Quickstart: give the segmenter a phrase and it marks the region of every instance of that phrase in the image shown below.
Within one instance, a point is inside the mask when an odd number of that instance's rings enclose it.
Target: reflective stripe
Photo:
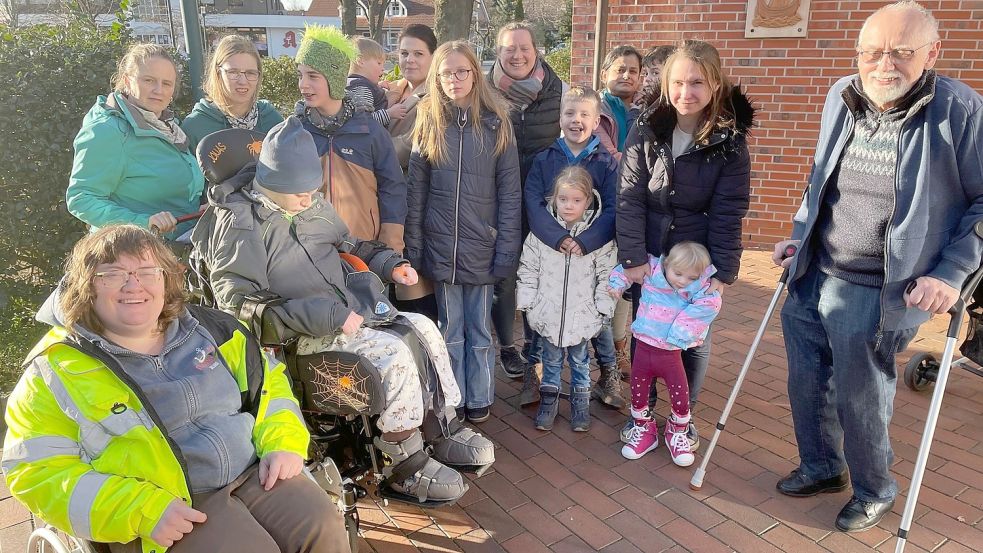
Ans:
[[[130,409],[118,414],[112,414],[98,422],[94,421],[83,415],[75,402],[56,373],[52,369],[48,363],[37,363],[35,365],[62,411],[79,426],[82,452],[82,458],[86,463],[100,456],[114,437],[123,435],[130,430],[139,426],[143,426],[148,429],[152,429],[154,425],[147,414]]]
[[[61,436],[42,436],[12,443],[8,442],[4,444],[2,467],[4,473],[8,474],[20,464],[34,462],[51,457],[64,455],[81,457],[82,452],[79,443],[72,439]]]
[[[293,400],[284,398],[278,398],[269,401],[267,406],[266,417],[269,417],[281,410],[287,410],[293,413],[302,421],[303,419],[301,412],[298,405]]]
[[[92,539],[90,514],[97,494],[101,488],[109,479],[108,475],[94,471],[89,471],[82,475],[78,480],[73,490],[69,501],[68,516],[72,529],[72,534],[83,539]]]

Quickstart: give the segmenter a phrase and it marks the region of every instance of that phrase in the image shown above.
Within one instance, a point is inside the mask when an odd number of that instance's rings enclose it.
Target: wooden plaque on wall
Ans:
[[[747,6],[745,36],[747,38],[807,37],[809,14],[811,0],[749,0]]]

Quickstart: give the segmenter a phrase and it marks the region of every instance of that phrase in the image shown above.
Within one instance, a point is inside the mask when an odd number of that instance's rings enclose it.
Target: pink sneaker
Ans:
[[[665,440],[671,456],[674,463],[679,466],[686,467],[693,464],[695,457],[691,450],[691,446],[687,434],[688,422],[677,423],[674,414],[667,422],[665,432]]]
[[[658,429],[656,421],[646,421],[636,420],[634,427],[628,432],[628,440],[621,450],[623,457],[632,460],[636,460],[653,450],[659,445]]]

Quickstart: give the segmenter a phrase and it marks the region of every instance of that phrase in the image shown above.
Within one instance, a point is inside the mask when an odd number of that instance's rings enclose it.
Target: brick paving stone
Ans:
[[[536,445],[514,429],[510,427],[495,434],[491,438],[500,444],[518,458],[522,460],[526,460],[541,453],[541,449]]]
[[[562,490],[564,494],[571,498],[574,503],[584,506],[589,512],[601,519],[605,519],[623,510],[624,507],[595,488],[588,482],[581,480],[566,487]]]
[[[630,486],[619,491],[612,495],[613,499],[654,527],[658,527],[672,520],[678,516],[675,512],[637,488]]]
[[[713,536],[680,517],[659,528],[665,535],[687,550],[702,553],[732,553],[732,549]]]
[[[727,520],[709,530],[709,533],[717,538],[739,553],[782,553],[781,549],[775,547],[752,532],[733,521]]]
[[[776,546],[782,551],[800,553],[825,553],[825,549],[819,546],[816,542],[805,536],[793,530],[788,526],[783,524],[778,524],[761,535],[762,538]]]
[[[529,503],[509,512],[511,516],[539,541],[547,545],[551,545],[567,537],[571,532],[550,514],[534,503]]]
[[[568,467],[588,459],[579,449],[558,437],[553,432],[543,433],[535,443],[540,447],[549,455],[564,465]]]
[[[930,511],[918,519],[919,524],[927,527],[965,546],[979,548],[983,541],[983,530],[945,515],[936,511]]]
[[[692,498],[678,490],[671,490],[663,494],[659,495],[656,499],[665,506],[676,513],[683,518],[701,529],[706,530],[724,521],[724,517],[706,505]]]
[[[641,550],[626,539],[622,539],[600,550],[604,553],[641,553]]]
[[[644,553],[653,553],[663,551],[676,543],[630,510],[625,510],[605,520],[607,524]]]
[[[431,526],[406,535],[411,542],[420,552],[431,553],[458,553],[463,550],[449,537],[436,526]]]
[[[568,508],[573,505],[573,501],[565,495],[557,488],[545,480],[538,477],[534,477],[518,483],[518,486],[527,494],[530,499],[550,514],[554,514]]]
[[[519,506],[529,502],[529,498],[521,491],[500,473],[491,473],[483,476],[475,481],[475,484],[482,488],[489,497],[505,510],[509,511]]]
[[[571,535],[564,540],[554,545],[552,549],[555,553],[588,553],[598,551],[576,536]]]
[[[522,527],[506,512],[491,499],[484,499],[466,508],[466,512],[480,525],[479,529],[460,537],[461,539],[476,532],[485,532],[493,536],[497,541],[502,542],[524,531]]]
[[[478,529],[455,540],[455,543],[466,553],[504,553],[505,551],[499,544],[489,533],[481,529]]]
[[[548,547],[538,540],[531,534],[527,533],[523,533],[508,540],[501,544],[504,549],[510,553],[548,553],[551,551]]]
[[[558,488],[562,488],[581,480],[562,463],[545,453],[541,453],[525,461],[528,466],[541,478],[547,481],[552,485]]]
[[[608,495],[612,494],[628,486],[628,483],[606,468],[591,460],[586,460],[578,464],[570,467],[570,470],[583,480],[588,482],[602,492]]]
[[[839,532],[833,532],[818,542],[822,546],[833,553],[866,553],[875,551],[875,549],[864,544],[856,539],[856,534],[850,534]]]
[[[602,521],[593,515],[582,506],[577,505],[554,515],[558,521],[596,550],[604,547],[618,540],[622,537]]]
[[[452,538],[471,532],[479,527],[478,523],[467,514],[461,506],[457,505],[432,510],[430,514],[436,525],[446,534]]]
[[[757,535],[761,535],[780,523],[776,520],[742,501],[723,492],[703,500],[706,504],[729,519],[736,522]]]

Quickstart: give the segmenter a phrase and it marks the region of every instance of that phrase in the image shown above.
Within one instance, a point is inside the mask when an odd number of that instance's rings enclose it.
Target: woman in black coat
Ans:
[[[719,54],[713,46],[703,41],[688,40],[667,60],[663,70],[659,97],[639,118],[631,130],[626,143],[619,187],[617,211],[617,240],[620,260],[633,282],[640,284],[649,272],[648,255],[661,256],[679,241],[695,241],[707,247],[716,270],[710,288],[721,292],[737,279],[742,251],[742,221],[748,210],[750,194],[750,157],[745,139],[753,124],[754,109],[738,86],[732,86],[722,73]],[[695,403],[707,370],[711,340],[709,334],[703,345],[683,352],[683,360],[689,382],[691,404]],[[691,422],[688,435],[693,450],[700,444],[695,426]]]

